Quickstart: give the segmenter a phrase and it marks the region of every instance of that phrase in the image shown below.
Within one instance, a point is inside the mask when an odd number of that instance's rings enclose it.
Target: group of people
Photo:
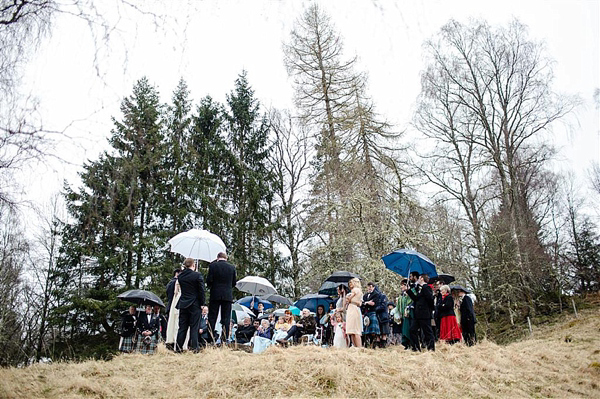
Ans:
[[[235,266],[227,262],[227,253],[220,252],[214,262],[210,263],[206,280],[206,284],[211,290],[209,305],[205,306],[205,282],[202,274],[196,271],[196,261],[190,258],[185,259],[181,269],[174,270],[172,279],[167,285],[167,317],[163,319],[155,314],[151,305],[146,305],[146,314],[138,317],[135,313],[135,306],[131,307],[129,311],[122,315],[120,351],[127,352],[154,353],[158,341],[163,340],[169,348],[177,352],[181,352],[185,349],[197,351],[204,345],[214,341],[215,337],[214,327],[220,314],[222,323],[226,328],[225,334],[228,334],[229,324],[233,299],[233,289],[236,283],[236,275]],[[135,327],[131,328],[132,322]]]
[[[435,341],[440,340],[452,344],[463,340],[469,346],[475,344],[476,340],[475,327],[476,319],[472,300],[463,289],[452,290],[449,286],[438,280],[431,285],[429,283],[429,276],[425,274],[421,275],[417,272],[411,272],[409,278],[402,280],[401,285],[402,294],[398,299],[396,306],[390,305],[390,313],[392,317],[392,323],[398,325],[399,334],[395,334],[395,343],[399,342],[407,349],[419,351],[423,348],[430,350],[435,350]]]
[[[127,352],[154,353],[158,341],[163,340],[169,349],[180,352],[186,349],[196,351],[210,343],[235,343],[264,349],[273,344],[287,346],[306,337],[321,345],[339,348],[364,346],[373,348],[391,345],[403,345],[405,349],[419,351],[423,349],[435,350],[435,341],[441,340],[451,344],[461,341],[470,346],[476,342],[475,327],[476,320],[472,301],[464,290],[453,290],[439,281],[429,285],[429,276],[414,272],[400,283],[402,293],[396,302],[390,302],[374,283],[368,282],[364,294],[358,277],[338,286],[338,300],[331,303],[327,312],[324,305],[319,305],[314,314],[308,309],[303,309],[298,319],[287,309],[281,316],[265,313],[263,305],[259,303],[253,317],[247,316],[239,325],[230,320],[236,276],[235,267],[228,262],[226,253],[219,253],[216,260],[209,265],[206,284],[211,290],[209,305],[205,306],[204,280],[202,274],[196,271],[196,262],[189,258],[184,261],[182,270],[176,269],[167,287],[167,318],[160,313],[160,307],[147,305],[145,314],[137,316],[135,305],[122,315],[120,351]],[[222,327],[219,334],[216,327],[219,317]]]

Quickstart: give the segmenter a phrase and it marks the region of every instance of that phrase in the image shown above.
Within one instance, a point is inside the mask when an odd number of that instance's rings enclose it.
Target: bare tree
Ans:
[[[553,149],[543,144],[543,139],[553,124],[570,112],[577,103],[577,99],[560,96],[551,91],[552,73],[551,60],[546,56],[543,45],[528,38],[526,27],[515,20],[506,27],[493,27],[482,21],[472,21],[468,26],[455,21],[449,21],[435,38],[425,44],[429,59],[426,71],[423,75],[423,89],[416,119],[418,128],[436,142],[436,151],[429,155],[436,165],[425,170],[429,180],[442,189],[445,193],[461,203],[473,229],[474,239],[481,261],[483,253],[482,216],[489,204],[488,214],[495,212],[494,230],[498,245],[514,247],[510,257],[518,272],[517,276],[519,289],[531,311],[534,307],[531,289],[532,270],[537,267],[541,244],[536,237],[540,227],[538,212],[544,213],[543,205],[534,194],[533,183],[543,175],[542,168],[553,154]],[[497,255],[501,247],[495,246]]]
[[[290,278],[294,297],[300,297],[300,284],[303,270],[301,256],[302,246],[310,237],[305,224],[306,211],[305,209],[308,173],[310,168],[310,152],[308,133],[304,125],[296,123],[289,112],[272,110],[270,114],[271,127],[273,132],[272,151],[269,158],[271,169],[275,176],[275,191],[279,207],[277,237],[290,254],[290,263],[284,277]]]

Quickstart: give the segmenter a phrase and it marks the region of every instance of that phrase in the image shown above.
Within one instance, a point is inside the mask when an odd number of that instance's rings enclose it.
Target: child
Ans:
[[[336,312],[334,316],[335,321],[331,324],[334,326],[334,335],[333,346],[337,348],[347,348],[347,341],[345,330],[345,322],[343,321],[343,317],[340,312]]]

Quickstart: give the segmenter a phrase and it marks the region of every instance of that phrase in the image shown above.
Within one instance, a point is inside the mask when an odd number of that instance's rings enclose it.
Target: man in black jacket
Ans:
[[[461,326],[464,342],[465,340],[466,345],[471,346],[476,343],[476,334],[475,330],[476,318],[472,299],[462,290],[458,293],[461,300],[460,308],[461,320]]]
[[[157,341],[156,336],[160,328],[160,324],[158,319],[154,314],[152,305],[147,304],[145,308],[145,313],[138,318],[136,327],[138,335],[138,340],[137,349],[139,353],[146,354],[153,354],[156,348]]]
[[[137,322],[138,315],[137,314],[135,305],[130,305],[129,310],[122,313],[121,324],[121,330],[120,335],[122,336],[119,348],[122,352],[130,353],[134,351],[135,347],[134,339],[135,337]]]
[[[236,273],[235,266],[228,262],[226,253],[221,252],[217,255],[217,259],[210,264],[206,281],[207,285],[210,289],[210,295],[208,319],[210,331],[209,340],[214,337],[215,326],[219,313],[220,308],[222,329],[224,336],[222,342],[226,341],[230,333],[231,310],[233,301],[233,288],[236,284]]]
[[[415,287],[416,293],[402,285],[402,290],[406,292],[412,298],[414,305],[414,319],[410,331],[410,338],[413,351],[420,351],[419,338],[419,330],[423,333],[424,343],[429,350],[435,351],[435,339],[431,325],[431,321],[434,304],[433,297],[433,293],[431,287],[427,284],[429,280],[429,275],[423,274],[418,279]]]
[[[200,348],[198,338],[201,310],[205,300],[204,285],[203,275],[195,271],[196,265],[194,259],[188,258],[184,262],[185,269],[179,274],[178,279],[181,291],[181,295],[178,303],[176,306],[179,311],[179,328],[178,328],[176,352],[181,352],[184,344],[188,329],[190,333],[188,347],[192,350],[196,351]]]
[[[235,335],[237,343],[242,344],[246,344],[250,342],[256,331],[256,327],[253,324],[250,317],[246,317],[243,321],[243,325],[236,330]]]

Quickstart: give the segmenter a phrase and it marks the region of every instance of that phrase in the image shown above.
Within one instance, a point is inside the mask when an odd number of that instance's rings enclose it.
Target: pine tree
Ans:
[[[235,88],[227,97],[227,142],[232,153],[233,161],[231,173],[227,180],[227,192],[233,217],[229,226],[232,232],[232,244],[234,258],[238,264],[240,277],[249,274],[260,274],[269,267],[268,230],[270,221],[268,207],[273,195],[272,176],[267,167],[269,124],[265,116],[260,117],[260,106],[248,81],[244,70],[235,82]]]

